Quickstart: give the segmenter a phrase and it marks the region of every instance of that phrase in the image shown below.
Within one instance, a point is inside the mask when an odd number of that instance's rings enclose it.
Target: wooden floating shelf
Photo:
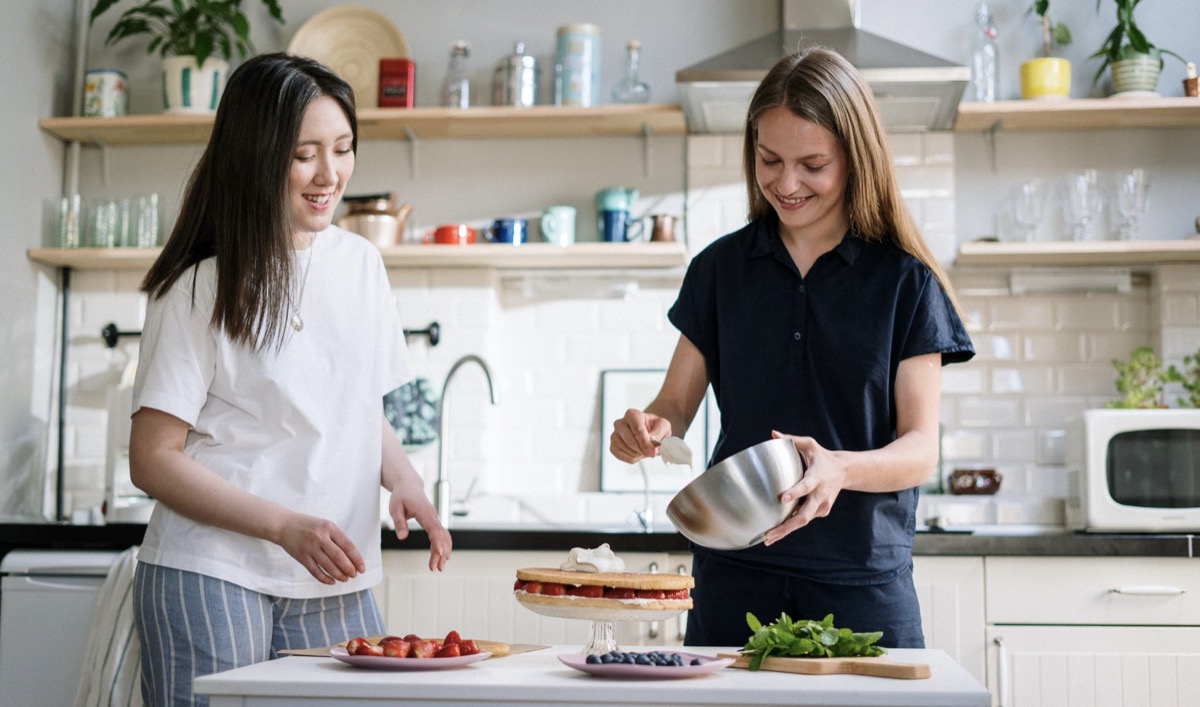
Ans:
[[[377,108],[362,109],[358,113],[360,139],[530,138],[682,135],[686,133],[686,122],[679,106],[671,104],[626,105],[622,104],[586,108],[549,106],[523,108],[486,106],[466,109],[434,108],[395,109]],[[207,141],[214,119],[212,115],[141,114],[107,118],[60,117],[39,120],[39,128],[63,141],[95,145],[195,144]]]
[[[581,243],[563,247],[552,244],[532,243],[515,246],[480,244],[469,246],[423,245],[403,245],[381,249],[384,264],[391,269],[438,268],[482,268],[504,270],[561,269],[663,269],[681,267],[687,263],[687,253],[683,243],[663,242],[614,244],[606,243]],[[147,270],[159,254],[160,248],[42,248],[27,250],[27,257],[34,262],[55,267],[83,270]]]
[[[1185,97],[1165,98],[1125,98],[1071,99],[1054,101],[1030,100],[1000,101],[992,103],[965,102],[960,104],[954,128],[956,132],[1014,131],[1200,127],[1200,99]]]
[[[1167,241],[1034,242],[974,242],[962,244],[954,264],[958,266],[1121,266],[1175,263],[1200,263],[1200,239],[1183,239]]]

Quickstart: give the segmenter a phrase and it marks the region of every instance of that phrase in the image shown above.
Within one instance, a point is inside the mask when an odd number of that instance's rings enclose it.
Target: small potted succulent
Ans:
[[[1070,62],[1064,58],[1052,56],[1053,47],[1071,44],[1071,35],[1069,29],[1065,24],[1053,21],[1049,15],[1049,0],[1035,0],[1026,12],[1026,16],[1035,14],[1039,17],[1042,41],[1042,53],[1040,57],[1023,62],[1020,69],[1021,96],[1026,99],[1062,99],[1069,96],[1071,69]]]
[[[142,35],[150,37],[147,54],[159,53],[162,57],[164,94],[167,112],[214,112],[234,53],[242,59],[255,50],[249,36],[249,22],[241,8],[242,0],[133,0],[136,4],[123,12],[109,32],[105,44],[110,45],[126,39]],[[122,0],[97,0],[90,15],[92,23]],[[261,0],[272,17],[280,23],[284,21],[278,0]]]
[[[1184,62],[1182,57],[1174,52],[1156,46],[1147,39],[1134,20],[1134,11],[1142,0],[1112,0],[1116,7],[1116,25],[1107,36],[1099,49],[1090,55],[1089,59],[1102,59],[1093,81],[1094,85],[1099,82],[1106,68],[1110,68],[1113,92],[1119,94],[1147,92],[1151,93],[1155,91],[1163,65],[1162,54],[1168,54]],[[1096,11],[1100,12],[1101,0],[1096,1]]]

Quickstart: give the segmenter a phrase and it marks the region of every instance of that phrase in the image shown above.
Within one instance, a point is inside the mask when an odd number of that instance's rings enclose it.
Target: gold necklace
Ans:
[[[299,332],[303,329],[304,323],[300,313],[303,298],[306,287],[308,275],[311,268],[312,252],[315,247],[315,235],[314,235],[308,248],[308,255],[302,280],[301,286],[294,309],[293,315],[290,319],[290,324],[294,331]]]

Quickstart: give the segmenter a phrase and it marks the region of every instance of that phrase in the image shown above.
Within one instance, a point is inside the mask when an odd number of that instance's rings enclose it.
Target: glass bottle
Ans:
[[[464,109],[470,106],[469,58],[470,54],[468,42],[459,40],[454,43],[451,51],[448,68],[442,90],[442,105],[446,107],[460,108]]]
[[[623,79],[614,86],[612,94],[615,103],[647,103],[650,96],[650,87],[639,79],[639,63],[641,46],[639,40],[628,40],[627,47],[626,67]]]
[[[977,102],[991,103],[997,99],[998,89],[998,67],[997,30],[986,0],[980,0],[976,10],[975,21],[977,28],[972,60],[971,99]]]

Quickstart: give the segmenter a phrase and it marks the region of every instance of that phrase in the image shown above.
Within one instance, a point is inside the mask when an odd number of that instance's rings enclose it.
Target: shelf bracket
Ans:
[[[406,125],[403,127],[405,137],[409,144],[410,177],[416,180],[418,172],[418,150],[419,140],[417,136],[410,126]]]
[[[1002,129],[1003,123],[1003,119],[997,119],[984,133],[984,138],[988,153],[989,163],[992,174],[997,174],[996,139],[997,133]]]
[[[652,129],[648,123],[643,123],[641,133],[643,164],[643,177],[649,177],[652,163],[651,154],[651,145]]]

